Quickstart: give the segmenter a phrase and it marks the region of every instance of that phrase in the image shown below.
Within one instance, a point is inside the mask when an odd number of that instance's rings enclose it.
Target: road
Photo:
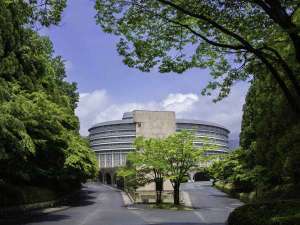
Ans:
[[[210,183],[204,182],[198,182],[196,183],[188,183],[182,185],[182,189],[187,195],[193,205],[199,209],[184,211],[179,211],[155,209],[141,209],[129,207],[125,207],[122,196],[120,191],[107,186],[96,184],[89,184],[84,187],[80,196],[80,201],[69,208],[61,211],[54,212],[44,215],[38,216],[27,221],[24,221],[19,224],[34,225],[151,225],[224,225],[230,211],[241,204],[238,200],[232,199],[221,192],[216,190],[210,186]]]

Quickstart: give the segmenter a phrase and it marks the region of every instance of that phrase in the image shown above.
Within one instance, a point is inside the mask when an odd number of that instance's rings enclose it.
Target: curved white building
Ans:
[[[150,111],[134,110],[136,111],[124,113],[122,120],[109,121],[97,124],[89,129],[89,134],[90,144],[92,148],[96,153],[100,170],[102,175],[101,179],[109,183],[115,182],[114,173],[114,168],[125,165],[127,153],[135,149],[133,145],[135,138],[138,136],[151,137],[164,137],[182,129],[193,131],[198,139],[193,143],[197,146],[201,146],[203,143],[203,137],[207,137],[206,141],[220,147],[218,149],[206,152],[209,154],[216,154],[225,153],[229,150],[228,145],[228,138],[229,130],[218,124],[198,120],[180,119],[175,119],[175,112],[154,111]]]

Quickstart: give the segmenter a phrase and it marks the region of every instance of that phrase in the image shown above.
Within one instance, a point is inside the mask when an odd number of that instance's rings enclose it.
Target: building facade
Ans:
[[[196,136],[194,144],[195,146],[200,147],[203,143],[203,138],[205,138],[205,142],[216,145],[219,148],[206,152],[207,155],[216,154],[225,154],[229,151],[228,140],[229,130],[222,126],[217,124],[198,120],[180,119],[176,119],[175,112],[159,111],[151,111],[135,110],[135,111],[124,113],[122,120],[118,120],[100,123],[95,125],[89,129],[89,138],[91,147],[96,153],[100,170],[100,180],[105,183],[112,184],[116,182],[116,177],[115,172],[117,168],[126,164],[127,155],[129,152],[135,150],[133,144],[136,137],[141,136],[148,138],[153,137],[158,137],[163,138],[177,131],[184,130],[189,130],[194,132]]]

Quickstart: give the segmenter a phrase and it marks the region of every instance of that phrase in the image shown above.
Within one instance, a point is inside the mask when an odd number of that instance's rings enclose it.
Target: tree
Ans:
[[[125,166],[123,167],[118,168],[117,172],[117,176],[119,180],[121,177],[122,182],[121,187],[125,189],[128,192],[135,192],[138,187],[141,187],[150,182],[148,177],[147,176],[149,170],[141,170],[143,169],[138,170],[133,164],[131,159],[132,153],[129,153],[128,156],[127,161]]]
[[[0,180],[8,183],[17,184],[44,185],[56,188],[63,184],[68,184],[71,188],[95,176],[97,171],[95,154],[90,150],[88,144],[79,136],[79,122],[74,112],[78,99],[75,82],[71,84],[65,81],[66,76],[63,58],[54,55],[52,44],[48,38],[42,37],[30,27],[37,24],[44,25],[58,24],[64,1],[18,1],[0,1],[0,126]]]
[[[158,204],[162,203],[162,195],[164,178],[166,173],[166,165],[162,159],[165,155],[165,148],[163,139],[153,139],[155,138],[145,139],[141,137],[140,137],[138,138],[137,138],[135,143],[136,149],[138,153],[141,156],[140,161],[140,165],[136,167],[138,168],[143,167],[150,169],[150,171],[149,175],[152,176],[152,181],[155,182],[156,194],[156,203]]]
[[[253,68],[261,65],[268,71],[260,76],[271,76],[283,93],[295,113],[300,113],[300,83],[299,79],[300,63],[300,11],[299,2],[295,0],[284,1],[274,0],[231,0],[225,1],[203,0],[199,1],[193,0],[151,0],[147,1],[139,0],[96,0],[96,20],[105,32],[112,33],[121,37],[117,46],[119,54],[124,57],[124,63],[131,67],[137,68],[143,71],[148,71],[157,66],[160,72],[174,72],[181,73],[192,68],[210,68],[214,80],[208,84],[207,88],[203,90],[203,94],[211,94],[209,89],[221,89],[217,101],[230,94],[230,88],[237,80],[247,80],[251,75],[256,76],[253,72]]]
[[[298,116],[294,114],[288,106],[284,97],[278,89],[273,81],[268,77],[253,80],[246,98],[246,102],[243,108],[243,117],[241,133],[240,135],[241,145],[251,158],[249,166],[252,170],[256,166],[260,166],[266,169],[265,177],[269,177],[264,184],[272,186],[287,183],[295,184],[300,182],[299,176],[300,176],[299,164],[300,156],[299,152],[300,140],[299,136],[300,128],[300,121]]]
[[[163,182],[166,172],[166,165],[163,159],[165,155],[164,141],[161,139],[156,139],[152,138],[146,139],[142,137],[138,137],[135,141],[135,151],[128,154],[128,161],[130,166],[128,166],[125,169],[129,174],[134,174],[137,180],[143,182],[137,182],[142,185],[153,182],[155,183],[156,191],[156,203],[158,204],[162,203]],[[125,176],[124,175],[124,170],[123,168],[121,175]]]
[[[188,177],[188,172],[198,167],[201,160],[204,156],[203,154],[206,149],[205,147],[201,148],[196,148],[193,142],[195,138],[193,134],[187,131],[182,131],[170,136],[166,138],[165,143],[165,155],[163,159],[167,167],[166,172],[167,170],[167,176],[170,180],[172,184],[174,191],[173,197],[175,206],[180,204],[180,185],[185,179],[187,175]]]

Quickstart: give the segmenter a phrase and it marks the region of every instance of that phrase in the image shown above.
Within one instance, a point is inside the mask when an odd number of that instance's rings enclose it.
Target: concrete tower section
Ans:
[[[136,122],[136,136],[142,136],[146,138],[164,138],[176,132],[176,123],[175,112],[167,111],[150,111],[137,110],[133,111],[133,120],[135,124]]]

